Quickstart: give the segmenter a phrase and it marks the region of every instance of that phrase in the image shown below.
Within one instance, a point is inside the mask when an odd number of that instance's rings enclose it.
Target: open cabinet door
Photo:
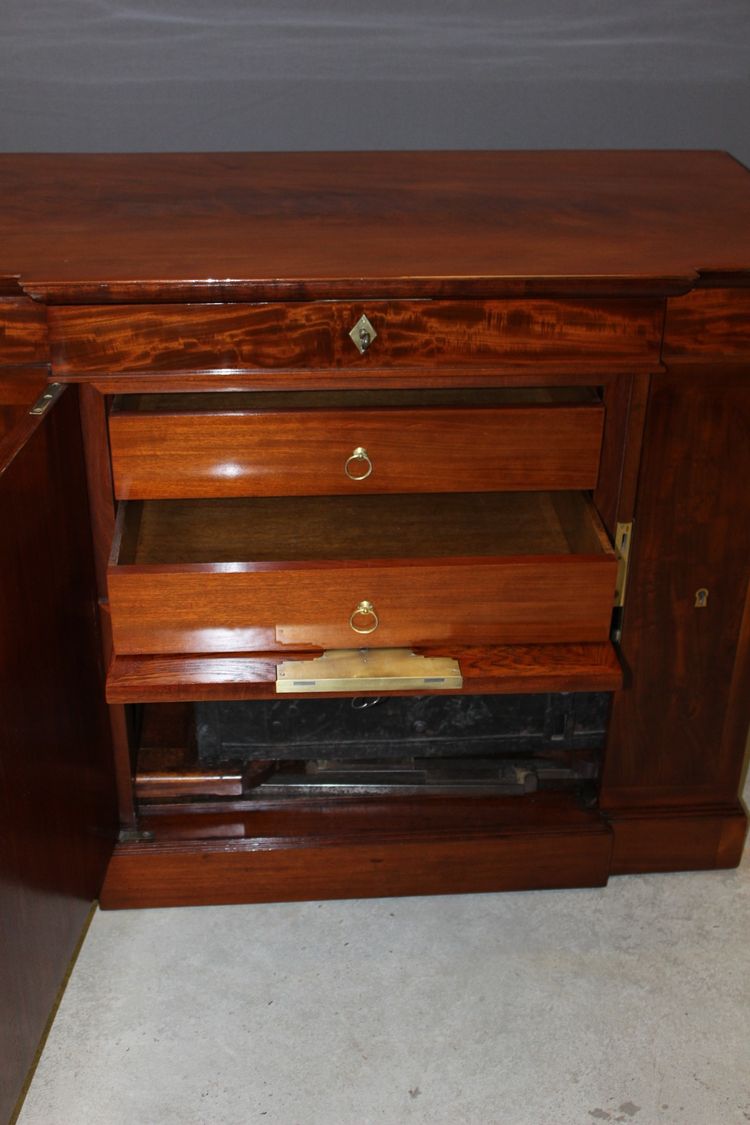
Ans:
[[[0,1121],[6,1121],[13,1111],[98,890],[116,835],[115,796],[97,629],[95,589],[85,476],[76,389],[64,389],[42,414],[29,414],[29,404],[44,388],[45,368],[0,367],[0,664]]]

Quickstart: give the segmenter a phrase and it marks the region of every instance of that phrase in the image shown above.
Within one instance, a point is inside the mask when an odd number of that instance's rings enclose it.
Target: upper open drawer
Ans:
[[[118,396],[110,416],[110,436],[115,493],[121,499],[384,493],[594,489],[597,479],[605,408],[591,387],[555,388],[404,392],[348,392],[187,394]]]

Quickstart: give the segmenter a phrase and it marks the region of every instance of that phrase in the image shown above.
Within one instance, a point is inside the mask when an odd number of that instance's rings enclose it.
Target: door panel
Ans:
[[[103,875],[116,833],[115,795],[96,621],[96,605],[82,448],[75,391],[67,390],[42,418],[23,417],[2,447],[0,463],[0,803],[0,1061],[0,1121],[12,1112]]]
[[[667,803],[736,802],[750,712],[750,435],[750,369],[746,366],[686,366],[652,377],[622,632],[622,654],[627,671],[627,688],[614,698],[601,800],[604,808]]]

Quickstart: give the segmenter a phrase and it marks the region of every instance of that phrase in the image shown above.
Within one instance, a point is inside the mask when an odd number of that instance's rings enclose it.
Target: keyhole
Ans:
[[[695,608],[705,608],[707,605],[709,593],[708,588],[701,588],[696,591],[694,604]]]

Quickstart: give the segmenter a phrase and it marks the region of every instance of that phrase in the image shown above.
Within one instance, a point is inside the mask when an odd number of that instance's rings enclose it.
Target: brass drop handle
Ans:
[[[353,611],[350,617],[349,622],[350,626],[356,633],[365,635],[374,632],[377,628],[379,624],[379,619],[371,602],[366,600],[362,600]],[[356,618],[370,619],[370,623],[366,626],[354,624]]]
[[[356,447],[345,462],[344,469],[345,473],[351,480],[356,481],[365,480],[373,472],[373,464],[364,447]]]

